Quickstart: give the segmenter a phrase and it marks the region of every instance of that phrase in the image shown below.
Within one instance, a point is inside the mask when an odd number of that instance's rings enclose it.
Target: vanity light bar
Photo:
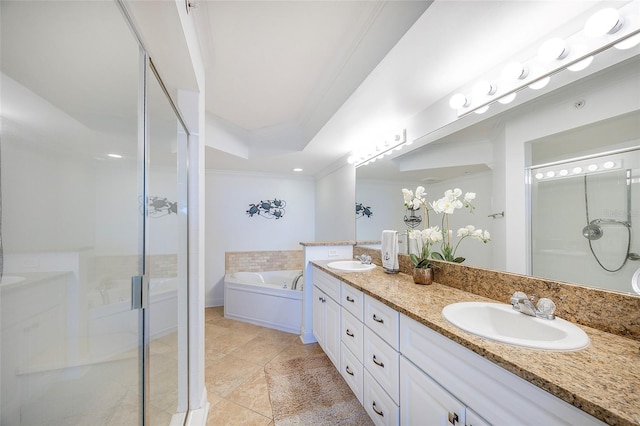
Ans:
[[[354,164],[356,168],[374,162],[378,159],[390,154],[394,151],[399,150],[406,146],[410,145],[413,141],[407,141],[406,134],[406,129],[404,129],[398,134],[394,135],[392,142],[386,141],[367,150],[361,150],[351,155],[347,160],[349,164]]]
[[[593,60],[593,56],[612,47],[626,48],[625,43],[640,39],[640,17],[638,13],[640,6],[640,0],[634,0],[618,10],[610,8],[600,10],[588,19],[584,29],[565,39],[554,38],[543,43],[537,56],[524,63],[512,62],[505,67],[500,77],[488,83],[484,82],[474,84],[474,89],[466,90],[472,95],[467,95],[462,91],[451,96],[450,106],[457,111],[458,118],[473,112],[483,113],[496,101],[505,104],[514,100],[517,92],[527,88],[536,90],[547,86],[551,76],[565,69],[576,71],[586,68]],[[478,90],[479,87],[490,88],[486,90]]]
[[[602,159],[596,159],[555,165],[531,170],[531,174],[532,178],[538,181],[545,181],[565,178],[570,177],[583,176],[589,174],[612,171],[622,169],[623,165],[622,158],[606,158]]]

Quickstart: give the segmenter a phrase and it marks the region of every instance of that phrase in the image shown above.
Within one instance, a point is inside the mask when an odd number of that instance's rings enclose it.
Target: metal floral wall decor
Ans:
[[[365,216],[369,218],[372,216],[373,212],[371,207],[370,206],[366,206],[362,203],[355,202],[355,210],[356,218],[358,219]]]
[[[263,217],[269,219],[279,219],[284,216],[285,212],[286,201],[279,199],[275,199],[271,200],[262,200],[258,203],[253,204],[249,204],[249,209],[245,212],[250,216],[248,217],[253,217],[255,215]]]

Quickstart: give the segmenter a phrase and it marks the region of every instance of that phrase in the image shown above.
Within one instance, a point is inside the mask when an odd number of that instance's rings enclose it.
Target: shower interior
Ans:
[[[636,149],[612,154],[604,154],[539,166],[531,168],[531,235],[532,273],[537,276],[625,292],[635,292],[632,278],[639,265],[640,256],[632,251],[638,249],[640,242],[638,233],[634,231],[634,217],[638,216],[633,204],[640,198],[640,151]]]

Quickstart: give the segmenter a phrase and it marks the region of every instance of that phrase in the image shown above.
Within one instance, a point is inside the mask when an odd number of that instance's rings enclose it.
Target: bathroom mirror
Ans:
[[[476,242],[464,241],[459,253],[466,258],[465,264],[509,272],[531,274],[545,278],[632,293],[631,279],[640,264],[633,255],[640,250],[640,234],[632,236],[630,247],[631,256],[618,275],[622,274],[622,284],[610,285],[612,273],[604,270],[597,279],[587,279],[584,274],[571,274],[569,269],[579,269],[574,262],[601,270],[589,248],[589,241],[581,235],[586,219],[583,182],[577,177],[571,185],[546,184],[555,197],[556,208],[532,209],[537,216],[530,221],[529,204],[539,202],[540,188],[525,185],[529,170],[533,166],[627,150],[640,146],[640,105],[638,72],[640,61],[637,55],[586,78],[576,74],[576,81],[533,100],[482,121],[474,113],[421,138],[431,138],[429,143],[402,155],[356,169],[356,202],[369,208],[370,216],[356,215],[356,233],[358,241],[377,241],[382,229],[398,229],[402,233],[409,229],[404,223],[404,209],[401,188],[415,189],[419,184],[425,187],[430,201],[442,197],[444,190],[457,187],[477,193],[474,215],[456,212],[452,217],[459,218],[461,224],[451,225],[454,230],[469,223],[492,232],[492,241],[485,246]],[[560,215],[552,214],[574,210],[573,227],[578,227],[578,237],[573,244],[581,245],[581,255],[571,263],[558,256],[551,255],[554,272],[543,266],[540,256],[541,242],[530,238],[529,227],[538,223],[534,233],[540,230],[540,220],[557,221]],[[620,207],[617,203],[604,218],[611,218],[627,210],[632,217],[632,224],[640,197],[631,196],[630,208],[626,204],[626,192],[622,191]],[[622,250],[614,243],[604,239],[591,244],[596,252],[616,252]],[[553,245],[550,239],[545,240],[545,257],[561,248]],[[621,169],[632,169],[631,189],[638,180],[638,171],[629,163]],[[607,237],[617,232],[627,241],[625,226],[621,230],[611,229]],[[626,184],[626,175],[609,179]],[[589,202],[601,203],[594,194]],[[612,223],[602,223],[601,227],[613,227]],[[570,200],[570,204],[562,204],[562,200]],[[617,259],[604,262],[620,263]],[[592,177],[587,177],[589,187]],[[593,189],[599,184],[594,180]]]

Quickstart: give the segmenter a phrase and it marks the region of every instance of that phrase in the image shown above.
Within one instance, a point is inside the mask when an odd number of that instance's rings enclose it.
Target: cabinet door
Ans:
[[[323,302],[324,308],[324,328],[325,326],[324,334],[325,344],[323,348],[328,357],[330,358],[336,368],[340,371],[340,349],[341,345],[340,330],[340,320],[341,308],[339,304],[328,296],[324,296],[325,301]]]
[[[465,408],[463,404],[447,392],[428,376],[404,358],[400,357],[400,416],[402,425],[459,426],[465,425]]]
[[[313,321],[312,328],[313,333],[317,340],[320,346],[324,348],[325,343],[324,342],[324,305],[322,300],[327,299],[323,292],[319,290],[315,285],[312,290],[312,317]]]
[[[479,416],[479,415],[472,410],[467,407],[466,410],[466,419],[465,426],[490,426],[490,424]]]

